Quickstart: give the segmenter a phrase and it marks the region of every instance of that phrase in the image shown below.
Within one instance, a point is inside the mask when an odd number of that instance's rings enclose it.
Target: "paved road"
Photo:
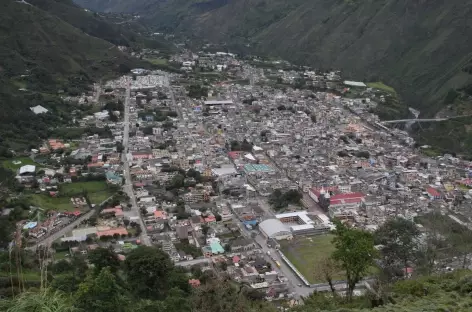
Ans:
[[[43,239],[38,241],[35,245],[31,247],[27,247],[26,249],[34,250],[35,249],[40,245],[49,245],[51,244],[58,239],[61,238],[69,232],[70,232],[76,227],[93,216],[96,212],[96,209],[92,209],[86,213],[82,215],[77,219],[66,226],[55,233]],[[114,196],[110,196],[101,203],[98,205],[100,206],[113,197]]]
[[[48,246],[58,239],[61,238],[69,232],[70,232],[82,222],[87,220],[92,217],[95,213],[95,209],[92,209],[86,213],[81,216],[77,219],[60,230],[53,234],[37,242],[34,246],[26,248],[29,249],[33,250],[35,249],[40,245]]]
[[[129,164],[127,157],[129,150],[129,132],[130,124],[129,120],[130,92],[131,85],[128,81],[126,88],[125,100],[124,107],[124,121],[123,142],[123,146],[122,159],[125,182],[123,189],[129,197],[132,205],[131,209],[133,213],[137,218],[139,224],[142,230],[140,239],[142,243],[147,246],[151,246],[152,244],[147,232],[146,228],[141,216],[137,203],[135,195],[133,190]]]
[[[180,266],[191,266],[199,264],[210,263],[210,259],[208,258],[197,258],[199,259],[195,259],[186,261],[175,262],[175,265]]]
[[[314,289],[304,286],[302,281],[298,277],[287,265],[280,256],[277,251],[268,247],[266,243],[266,239],[260,234],[256,236],[255,240],[261,247],[265,255],[267,255],[267,252],[270,251],[270,256],[274,258],[278,262],[280,263],[280,267],[277,269],[288,279],[290,288],[297,298],[301,296],[306,297],[310,295],[314,290]],[[272,267],[276,268],[277,267],[274,262]],[[302,287],[297,285],[302,284]]]

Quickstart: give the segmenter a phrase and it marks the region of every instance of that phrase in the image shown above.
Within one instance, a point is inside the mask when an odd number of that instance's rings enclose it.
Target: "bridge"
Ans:
[[[471,117],[472,115],[470,114],[466,115],[455,116],[440,118],[420,119],[401,119],[397,120],[381,121],[380,124],[393,124],[397,123],[416,122],[438,122],[443,121],[460,118],[465,117]]]
[[[444,121],[449,119],[451,118],[437,118],[433,119],[402,119],[396,120],[382,121],[379,123],[384,124],[400,123],[413,122],[435,122]]]

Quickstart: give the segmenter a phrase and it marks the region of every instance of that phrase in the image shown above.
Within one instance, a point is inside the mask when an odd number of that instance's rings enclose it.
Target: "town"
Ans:
[[[93,92],[66,100],[77,102],[83,109],[71,112],[75,122],[63,136],[53,137],[32,149],[29,156],[6,161],[3,165],[15,171],[17,180],[29,193],[25,202],[30,212],[17,226],[15,243],[31,250],[50,249],[52,259],[66,259],[74,254],[83,255],[99,247],[111,247],[123,261],[129,251],[141,245],[159,247],[169,255],[175,265],[189,269],[197,267],[248,285],[262,292],[267,300],[296,300],[315,291],[330,291],[330,287],[317,269],[324,256],[333,251],[332,239],[335,219],[370,232],[375,231],[391,217],[399,217],[415,222],[425,242],[430,235],[442,234],[455,226],[470,228],[472,197],[472,162],[450,155],[428,156],[428,146],[417,146],[408,133],[381,121],[376,113],[391,102],[393,95],[383,85],[344,80],[338,71],[323,72],[295,66],[283,61],[271,61],[258,58],[240,58],[232,53],[184,50],[164,61],[177,65],[177,71],[134,69],[127,75],[93,86]],[[437,259],[446,263],[447,270],[471,265],[469,254],[462,260],[452,253],[449,258]],[[341,293],[346,287],[341,273],[335,286]],[[49,110],[39,105],[30,109],[36,114],[45,114]],[[360,293],[370,285],[367,277],[356,287]],[[199,278],[188,278],[191,287],[200,287]],[[12,208],[3,210],[4,214],[16,213]],[[410,274],[416,268],[410,267],[405,274]]]

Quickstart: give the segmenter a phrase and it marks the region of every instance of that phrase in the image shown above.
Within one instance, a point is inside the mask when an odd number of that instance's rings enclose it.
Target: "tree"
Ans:
[[[205,241],[206,241],[207,235],[210,228],[207,224],[203,224],[201,228],[202,229],[202,233],[204,236]]]
[[[180,188],[184,186],[184,182],[185,178],[183,175],[179,174],[178,174],[174,176],[171,181],[171,188]]]
[[[165,297],[166,292],[170,289],[169,280],[169,275],[174,267],[168,255],[162,250],[144,246],[140,246],[129,253],[125,261],[124,271],[130,288],[137,296],[148,299],[161,299]]]
[[[374,247],[374,240],[372,234],[358,229],[348,227],[338,220],[334,220],[336,228],[333,232],[334,236],[333,242],[335,249],[332,255],[332,259],[338,263],[339,267],[343,269],[346,275],[347,287],[348,285],[347,296],[348,300],[351,301],[356,284],[367,274],[369,269],[373,263],[377,253]]]
[[[326,258],[321,259],[316,268],[315,269],[315,274],[317,279],[325,280],[328,284],[333,294],[335,294],[336,291],[333,282],[334,275],[338,272],[339,272],[339,268],[337,264],[333,259],[329,257],[324,257]]]
[[[128,301],[123,295],[124,290],[120,288],[116,280],[116,278],[110,270],[110,268],[104,268],[96,277],[88,276],[86,280],[78,286],[79,288],[75,295],[75,306],[85,311],[104,312],[115,311],[122,312],[126,311]]]
[[[401,271],[403,271],[409,266],[409,262],[413,261],[418,250],[418,239],[420,232],[414,223],[403,218],[398,218],[390,219],[381,226],[374,234],[375,243],[383,246],[381,251],[382,261],[387,270],[394,269],[400,265]]]
[[[108,248],[98,248],[93,250],[88,253],[88,259],[90,263],[94,265],[94,269],[95,275],[102,271],[105,267],[109,267],[111,273],[116,273],[120,266],[120,261],[116,253],[112,250]]]

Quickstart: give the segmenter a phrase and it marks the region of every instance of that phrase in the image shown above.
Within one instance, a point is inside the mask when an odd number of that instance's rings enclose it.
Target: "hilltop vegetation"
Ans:
[[[6,151],[11,148],[16,150],[26,148],[32,143],[36,144],[56,127],[68,124],[72,118],[71,113],[75,108],[59,99],[59,94],[75,96],[87,91],[92,83],[100,79],[127,72],[134,67],[144,67],[152,65],[133,58],[117,49],[117,45],[127,46],[131,49],[150,44],[159,47],[164,43],[150,41],[131,31],[109,23],[95,13],[85,11],[68,0],[33,0],[26,4],[11,0],[0,2],[0,100],[2,112],[0,119],[0,156],[7,156]],[[29,108],[40,104],[50,110],[48,114],[34,115]]]

